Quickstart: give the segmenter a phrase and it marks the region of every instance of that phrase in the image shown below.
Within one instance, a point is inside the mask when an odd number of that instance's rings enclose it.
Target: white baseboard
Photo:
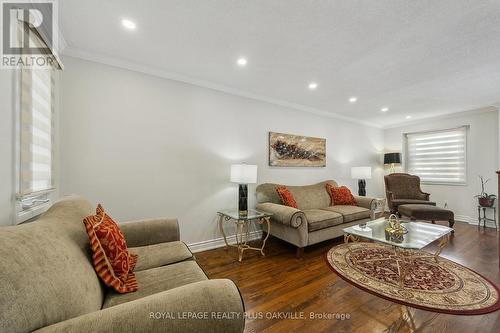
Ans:
[[[189,249],[194,253],[213,249],[218,248],[225,246],[225,243],[223,237],[214,239],[198,242],[188,244]],[[455,215],[455,221],[467,223],[473,225],[478,225],[478,219],[476,218],[464,215]],[[249,233],[249,241],[259,239],[262,237],[262,230],[256,230]],[[236,235],[232,235],[227,237],[228,244],[236,244]],[[487,221],[486,227],[496,228],[492,221]]]
[[[478,220],[476,217],[472,217],[464,215],[455,215],[455,221],[464,222],[473,225],[478,225]],[[486,221],[486,227],[495,228],[495,223],[492,221]],[[497,227],[499,222],[497,220]],[[483,222],[481,222],[481,225],[483,225]]]
[[[468,223],[469,224],[476,224],[476,226],[478,222],[477,218],[469,217],[471,216],[461,215],[455,215],[455,221]]]
[[[225,246],[224,237],[214,239],[188,244],[189,249],[194,253],[204,251],[221,247]],[[259,230],[249,232],[249,241],[259,239],[262,237],[262,232],[263,231]],[[236,235],[226,237],[229,244],[236,244]]]

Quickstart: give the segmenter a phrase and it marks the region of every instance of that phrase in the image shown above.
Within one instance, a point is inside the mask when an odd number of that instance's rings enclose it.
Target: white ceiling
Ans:
[[[411,120],[483,107],[500,102],[500,0],[494,0],[331,0],[315,1],[293,0],[109,0],[60,0],[60,24],[68,46],[62,53],[97,60],[101,59],[128,67],[145,69],[163,76],[175,78],[248,96],[255,97],[304,110],[351,118],[378,126],[387,126],[408,121],[405,116],[412,115]],[[125,17],[137,23],[137,31],[126,31],[119,22]],[[248,65],[244,68],[236,67],[235,60],[241,56],[248,58]],[[317,91],[308,91],[307,86],[311,80],[320,83]],[[349,96],[358,96],[358,102],[352,105],[348,102]],[[391,108],[386,114],[379,110],[384,106]]]

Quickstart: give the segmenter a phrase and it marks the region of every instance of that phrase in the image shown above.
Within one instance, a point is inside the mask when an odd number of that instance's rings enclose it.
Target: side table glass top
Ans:
[[[236,220],[251,220],[263,218],[272,216],[272,214],[249,209],[248,212],[247,216],[240,216],[238,210],[234,209],[228,209],[230,210],[225,210],[217,211],[219,212],[217,213]]]
[[[412,249],[421,249],[431,243],[452,232],[453,229],[445,226],[431,224],[429,223],[409,221],[401,221],[401,225],[405,227],[408,231],[408,233],[404,235],[403,241],[399,243],[386,239],[385,230],[387,223],[385,218],[380,218],[375,220],[367,222],[365,228],[363,229],[358,225],[353,226],[343,229],[344,233],[353,235],[387,244],[393,245],[398,247]]]

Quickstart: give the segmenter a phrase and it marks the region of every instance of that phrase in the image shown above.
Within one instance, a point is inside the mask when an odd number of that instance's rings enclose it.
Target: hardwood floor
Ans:
[[[500,332],[500,311],[486,315],[470,316],[447,315],[409,308],[380,298],[360,290],[344,281],[331,271],[324,258],[324,254],[333,246],[342,242],[341,238],[325,242],[306,248],[302,259],[295,259],[295,247],[271,236],[265,249],[266,257],[261,257],[258,252],[245,251],[243,263],[239,263],[236,249],[232,248],[227,250],[223,248],[196,253],[197,260],[210,278],[230,278],[237,284],[242,294],[248,316],[245,332],[301,332],[306,333],[329,332]],[[479,272],[500,287],[500,274],[497,251],[498,237],[496,231],[490,228],[478,231],[477,226],[456,222],[455,232],[446,248],[442,251],[443,256]],[[316,314],[329,313],[349,314],[350,319],[321,319],[313,320],[308,317],[311,312]],[[266,318],[274,312],[296,316],[290,319]],[[432,251],[436,247],[432,243],[426,250]],[[297,318],[302,313],[305,319]],[[415,328],[410,327],[413,319]]]

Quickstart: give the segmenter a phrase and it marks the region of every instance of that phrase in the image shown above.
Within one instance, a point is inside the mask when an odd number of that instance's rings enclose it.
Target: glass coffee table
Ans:
[[[402,239],[395,240],[390,237],[386,236],[385,228],[388,226],[388,221],[384,218],[380,218],[363,224],[356,225],[343,229],[344,235],[344,242],[349,244],[349,241],[358,241],[361,239],[366,239],[386,244],[392,246],[393,251],[397,264],[400,285],[402,285],[405,277],[408,270],[416,259],[432,259],[437,262],[441,252],[448,242],[450,234],[453,230],[452,228],[428,223],[409,221],[401,221],[401,225],[407,230]],[[422,255],[422,252],[411,251],[421,249],[439,239],[438,248],[434,254]],[[386,259],[367,259],[361,261],[371,261],[384,260]]]

